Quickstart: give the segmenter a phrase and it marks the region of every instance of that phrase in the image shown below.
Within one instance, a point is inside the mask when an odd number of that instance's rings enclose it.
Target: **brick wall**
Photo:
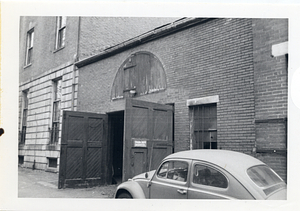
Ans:
[[[253,150],[255,138],[254,117],[254,83],[252,53],[252,23],[250,19],[215,19],[202,24],[136,47],[103,60],[78,69],[80,73],[78,100],[78,110],[102,113],[124,109],[124,99],[111,101],[110,96],[111,87],[115,76],[122,63],[133,53],[139,51],[148,51],[154,54],[163,63],[167,78],[167,88],[164,92],[154,93],[139,97],[137,99],[161,103],[174,103],[175,111],[175,151],[185,150],[190,148],[189,109],[186,104],[186,100],[196,98],[218,95],[220,100],[217,105],[218,121],[218,141],[221,148],[247,152],[249,153]]]
[[[96,54],[108,47],[116,45],[144,33],[168,23],[170,23],[180,18],[168,17],[81,17],[80,29],[80,41],[79,54],[80,60],[85,58]]]
[[[259,120],[262,119],[287,118],[287,60],[285,55],[274,57],[272,57],[272,45],[278,44],[288,40],[288,19],[253,19],[253,58],[255,74],[255,103],[256,111],[255,118]]]
[[[274,153],[274,150],[287,150],[287,90],[288,83],[287,78],[287,59],[286,55],[272,56],[272,46],[278,44],[288,41],[288,19],[253,19],[253,59],[254,69],[255,91],[255,111],[256,137],[257,157],[271,166],[286,181],[287,168],[286,155]]]

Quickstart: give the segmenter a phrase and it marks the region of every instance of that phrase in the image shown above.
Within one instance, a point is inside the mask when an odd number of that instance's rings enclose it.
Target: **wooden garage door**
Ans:
[[[154,103],[130,99],[127,98],[125,108],[125,120],[124,129],[125,139],[124,146],[123,177],[123,181],[124,181],[140,173],[157,168],[161,160],[166,156],[172,153],[173,149],[173,107],[169,105],[165,105]]]
[[[105,163],[107,163],[107,115],[91,113],[68,111],[64,111],[63,116],[62,131],[60,163],[59,178],[59,188],[72,187],[88,187],[107,183],[111,172],[105,168]]]

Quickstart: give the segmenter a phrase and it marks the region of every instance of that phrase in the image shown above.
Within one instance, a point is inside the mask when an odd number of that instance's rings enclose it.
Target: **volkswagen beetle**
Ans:
[[[157,170],[153,170],[145,173],[140,174],[127,181],[122,183],[118,186],[115,194],[115,198],[139,198],[143,199],[147,198],[154,199],[239,199],[272,200],[286,199],[287,190],[286,183],[269,167],[264,163],[252,156],[237,152],[224,150],[190,150],[188,151],[183,151],[172,154],[163,159]]]

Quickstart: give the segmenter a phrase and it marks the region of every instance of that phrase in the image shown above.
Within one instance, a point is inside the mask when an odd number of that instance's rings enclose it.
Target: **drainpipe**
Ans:
[[[35,116],[36,128],[35,138],[34,151],[34,162],[32,168],[32,170],[35,170],[36,166],[35,168],[36,162],[36,149],[37,135],[37,125],[38,127],[37,121],[36,114],[35,112]]]
[[[75,92],[75,88],[76,84],[75,79],[76,76],[75,75],[76,68],[75,64],[78,60],[79,56],[79,45],[80,35],[80,31],[81,17],[78,17],[78,26],[77,39],[76,50],[75,50],[76,52],[73,59],[74,59],[73,63],[72,80],[72,90],[71,97],[72,95],[71,102],[71,110],[74,111],[74,104]]]

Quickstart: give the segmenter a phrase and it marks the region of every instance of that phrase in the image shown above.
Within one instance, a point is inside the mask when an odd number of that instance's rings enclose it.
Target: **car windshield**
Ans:
[[[265,187],[269,187],[271,186],[282,182],[282,179],[270,168],[268,166],[260,165],[261,166],[256,166],[252,167],[247,170],[247,173],[253,182],[260,187],[265,188]]]

